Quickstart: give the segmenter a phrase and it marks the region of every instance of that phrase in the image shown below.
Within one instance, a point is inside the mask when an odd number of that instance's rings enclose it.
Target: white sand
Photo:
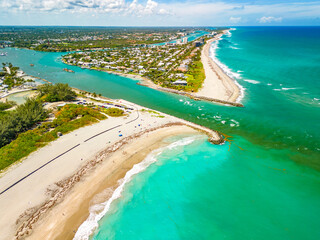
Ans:
[[[212,98],[220,100],[232,102],[236,102],[236,101],[240,94],[240,89],[230,77],[224,73],[222,69],[215,63],[209,55],[210,45],[211,47],[212,42],[218,40],[221,36],[221,34],[215,37],[207,42],[203,48],[201,54],[201,58],[205,72],[206,77],[203,84],[202,88],[196,93],[194,93],[195,96],[202,97]]]
[[[1,230],[0,239],[15,239],[13,237],[22,222],[30,220],[30,216],[20,217],[26,210],[38,207],[51,198],[48,189],[54,190],[58,189],[55,183],[61,181],[74,174],[91,160],[95,158],[98,153],[111,146],[122,138],[128,137],[152,128],[160,127],[166,124],[177,122],[190,124],[187,122],[171,116],[163,114],[164,118],[153,117],[157,114],[145,112],[135,111],[127,117],[109,118],[93,125],[82,128],[63,136],[58,139],[28,156],[21,164],[17,164],[7,171],[0,179],[0,192],[1,192],[24,177],[49,161],[75,146],[79,144],[79,146],[61,156],[15,185],[7,191],[0,195],[0,228]],[[88,141],[85,140],[108,129],[112,129]],[[121,103],[132,107],[132,104],[122,100]],[[216,140],[220,137],[212,131],[212,135]],[[134,108],[140,109],[142,108],[134,104]],[[119,137],[119,130],[124,137]],[[32,222],[38,220],[37,217],[32,219]],[[198,126],[190,123],[194,128]],[[139,145],[137,149],[142,147],[145,145]],[[16,224],[17,219],[21,220]],[[199,127],[205,131],[207,129]]]

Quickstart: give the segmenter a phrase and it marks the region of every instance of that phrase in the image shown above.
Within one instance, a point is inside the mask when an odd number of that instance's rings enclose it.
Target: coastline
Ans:
[[[195,100],[202,100],[221,104],[239,107],[244,107],[244,105],[240,103],[237,102],[238,97],[239,99],[240,94],[240,90],[238,86],[234,83],[234,81],[229,78],[226,73],[224,73],[222,69],[209,57],[211,61],[215,64],[217,68],[219,68],[224,76],[223,79],[230,79],[227,81],[231,81],[230,84],[232,83],[239,91],[233,95],[235,95],[235,96],[232,101],[212,97],[211,95],[210,89],[209,91],[205,90],[207,92],[204,94],[200,95],[197,93],[193,93],[182,91],[177,90],[169,88],[165,88],[158,85],[154,83],[149,79],[140,75],[136,74],[129,74],[118,72],[100,69],[91,69],[93,70],[105,72],[111,74],[120,76],[132,79],[133,80],[137,80],[138,82],[136,84],[154,89],[160,91],[176,94],[188,97]],[[220,80],[216,74],[217,77],[214,77],[213,81],[220,81]],[[209,85],[211,85],[210,83],[212,80],[211,78],[209,81]],[[222,88],[222,93],[224,90],[224,85]],[[217,91],[221,92],[221,86],[219,90]],[[215,92],[218,89],[214,89]]]
[[[210,97],[225,101],[230,102],[236,103],[239,98],[241,93],[239,86],[235,82],[235,80],[231,79],[213,60],[210,56],[210,49],[212,42],[217,41],[221,38],[221,36],[227,33],[227,29],[223,33],[216,36],[212,39],[208,40],[202,50],[201,58],[205,72],[206,77],[203,84],[203,87],[196,93],[193,95],[200,97]]]
[[[0,215],[0,228],[4,230],[0,239],[18,239],[22,239],[35,236],[42,233],[44,226],[53,226],[55,221],[61,222],[61,218],[50,217],[51,212],[65,202],[64,198],[69,199],[73,191],[73,187],[81,186],[94,171],[96,165],[110,164],[109,157],[117,155],[119,166],[136,163],[142,160],[138,155],[144,156],[152,150],[162,146],[161,142],[165,137],[182,134],[207,134],[211,143],[220,144],[224,142],[220,133],[181,119],[140,106],[124,100],[109,100],[135,108],[128,116],[114,118],[110,117],[95,124],[81,128],[61,137],[33,153],[7,169],[0,177],[1,192],[0,197],[0,205],[7,206],[6,210]],[[85,219],[89,212],[89,204],[92,199],[77,197],[71,201],[87,201],[82,217],[75,217],[82,221],[72,223],[73,228],[77,228]],[[127,162],[124,152],[136,152],[136,157]],[[118,169],[122,171],[117,180],[131,168],[130,166]],[[109,174],[103,173],[102,175],[111,179],[115,171],[111,171]],[[83,192],[83,188],[76,193],[80,196]],[[47,162],[51,159],[56,159],[47,166]],[[122,150],[127,147],[133,149],[129,151]],[[25,175],[27,179],[18,180]],[[43,169],[33,173],[39,167]],[[120,138],[119,132],[124,135]],[[52,232],[59,232],[57,229]]]
[[[164,140],[169,137],[182,135],[199,134],[196,130],[182,125],[175,125],[157,129],[146,134],[142,134],[131,139],[129,143],[125,143],[116,151],[110,154],[99,165],[99,167],[91,171],[90,175],[84,176],[80,183],[75,186],[65,198],[62,203],[58,204],[48,215],[41,219],[34,229],[34,233],[27,239],[34,240],[43,238],[56,239],[73,239],[75,233],[83,222],[88,218],[90,211],[90,206],[96,205],[105,202],[111,197],[113,192],[120,184],[120,179],[123,179],[127,171],[131,169],[136,164],[144,160],[146,156],[154,150],[162,147],[167,144]],[[110,150],[106,149],[102,154],[105,154]]]
[[[181,95],[188,97],[195,100],[202,100],[226,105],[240,107],[244,107],[244,105],[238,102],[241,95],[241,90],[237,83],[226,74],[213,60],[209,55],[209,53],[212,42],[219,40],[222,35],[226,34],[229,30],[225,30],[222,34],[219,34],[213,38],[207,41],[202,50],[201,55],[201,59],[205,72],[206,77],[203,83],[202,87],[198,92],[194,93],[176,90],[174,89],[162,87],[156,84],[149,79],[138,74],[131,74],[114,71],[107,70],[103,69],[89,68],[84,68],[86,69],[100,71],[136,80],[138,85],[144,86],[160,91]],[[70,64],[63,61],[65,65],[75,66]]]

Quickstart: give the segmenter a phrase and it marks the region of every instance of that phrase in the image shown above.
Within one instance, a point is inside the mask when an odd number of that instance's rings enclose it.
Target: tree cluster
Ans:
[[[7,144],[17,137],[18,134],[28,130],[36,123],[43,120],[47,117],[47,113],[43,107],[41,102],[36,99],[28,99],[25,103],[19,106],[13,111],[0,117],[0,148]]]
[[[45,84],[38,87],[39,97],[44,101],[48,102],[65,101],[71,101],[75,99],[76,98],[76,94],[68,84],[67,84],[58,83],[53,85],[49,84]]]

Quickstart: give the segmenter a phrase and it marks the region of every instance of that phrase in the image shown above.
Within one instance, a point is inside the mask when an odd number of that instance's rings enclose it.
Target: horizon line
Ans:
[[[204,26],[193,26],[189,25],[183,26],[123,26],[119,25],[119,26],[114,25],[110,26],[95,25],[0,25],[0,27],[95,27],[108,28],[106,27],[115,28],[126,28],[124,27],[133,28],[200,28],[217,27],[221,28],[225,27],[229,28],[234,27],[320,27],[320,25],[226,25],[208,26],[202,25]]]

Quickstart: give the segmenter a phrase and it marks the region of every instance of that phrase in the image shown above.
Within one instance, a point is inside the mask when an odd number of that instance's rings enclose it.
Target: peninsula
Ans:
[[[64,63],[90,69],[98,70],[131,78],[140,80],[139,84],[159,90],[187,96],[195,99],[204,100],[237,106],[244,106],[238,102],[241,91],[235,80],[231,79],[213,60],[209,54],[211,45],[213,41],[218,41],[228,30],[222,31],[214,31],[203,36],[196,41],[188,42],[187,38],[183,38],[183,40],[159,45],[155,44],[146,46],[130,48],[117,48],[106,51],[85,51],[68,54],[62,57]]]

